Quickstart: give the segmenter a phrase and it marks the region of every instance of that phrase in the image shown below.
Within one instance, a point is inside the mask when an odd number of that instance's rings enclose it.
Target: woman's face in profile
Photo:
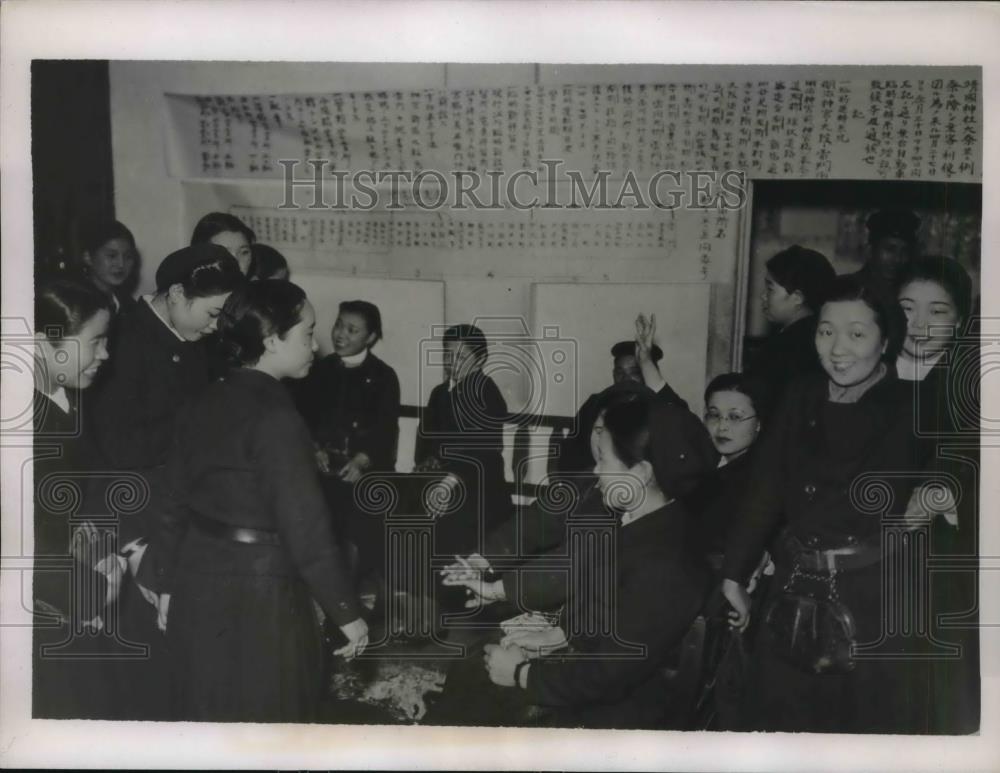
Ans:
[[[645,487],[642,481],[616,453],[611,433],[605,428],[603,414],[595,422],[591,435],[591,448],[594,454],[595,462],[594,472],[598,479],[597,485],[602,494],[605,505],[610,509],[618,511],[628,511],[636,509],[645,496]]]

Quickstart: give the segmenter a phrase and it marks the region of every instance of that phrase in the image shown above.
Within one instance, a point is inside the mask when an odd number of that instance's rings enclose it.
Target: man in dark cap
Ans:
[[[593,469],[594,461],[589,442],[590,432],[598,413],[599,405],[611,395],[633,393],[657,394],[663,403],[676,404],[686,409],[687,403],[661,378],[656,385],[647,385],[640,365],[635,340],[626,340],[616,343],[611,349],[613,364],[612,376],[613,384],[601,392],[592,394],[584,403],[578,412],[569,436],[559,442],[558,471],[563,472],[589,472]],[[662,358],[663,350],[654,343],[650,349],[650,358],[655,366]]]
[[[870,276],[884,282],[890,291],[895,291],[900,273],[918,252],[916,236],[921,221],[912,211],[900,209],[884,209],[875,212],[869,216],[866,222],[868,230],[869,257],[859,273],[865,276]]]

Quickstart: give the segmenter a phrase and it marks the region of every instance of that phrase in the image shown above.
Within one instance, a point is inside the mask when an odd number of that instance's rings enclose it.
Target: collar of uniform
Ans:
[[[45,397],[62,410],[64,414],[69,414],[71,410],[69,398],[64,387],[59,386],[50,394],[42,393]]]
[[[681,537],[684,527],[685,513],[675,498],[663,506],[642,516],[626,524],[624,516],[619,522],[622,533],[621,542],[645,544],[663,549],[668,546],[679,550],[683,548]]]
[[[888,377],[888,367],[883,363],[879,363],[875,371],[859,383],[844,387],[838,385],[829,380],[828,394],[831,402],[840,403],[856,403],[877,384]]]
[[[910,381],[923,381],[927,376],[941,360],[946,352],[942,351],[932,356],[916,359],[912,359],[901,353],[897,359],[896,364],[896,368],[897,374],[901,380]]]
[[[180,341],[187,343],[188,341],[182,336],[177,331],[165,318],[160,315],[153,304],[154,295],[143,295],[142,298],[149,310],[160,323],[175,337]]]
[[[225,380],[245,385],[251,389],[291,400],[289,392],[282,381],[264,372],[251,367],[244,366],[230,369]]]
[[[348,356],[340,356],[341,363],[347,368],[350,369],[356,368],[365,362],[368,356],[368,349],[366,348],[357,354]]]

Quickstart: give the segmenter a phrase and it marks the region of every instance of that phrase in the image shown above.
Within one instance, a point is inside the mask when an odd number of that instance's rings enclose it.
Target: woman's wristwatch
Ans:
[[[526,689],[527,681],[526,672],[525,677],[522,681],[522,673],[531,663],[531,661],[526,659],[517,664],[514,671],[514,678],[515,686]]]

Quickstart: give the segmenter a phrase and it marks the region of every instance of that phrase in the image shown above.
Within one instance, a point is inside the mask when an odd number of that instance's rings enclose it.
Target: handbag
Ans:
[[[773,653],[810,674],[847,673],[854,669],[853,649],[856,632],[854,619],[850,610],[838,597],[836,585],[836,570],[818,573],[808,571],[795,564],[789,578],[780,591],[767,604],[764,614],[764,624],[770,632]]]

